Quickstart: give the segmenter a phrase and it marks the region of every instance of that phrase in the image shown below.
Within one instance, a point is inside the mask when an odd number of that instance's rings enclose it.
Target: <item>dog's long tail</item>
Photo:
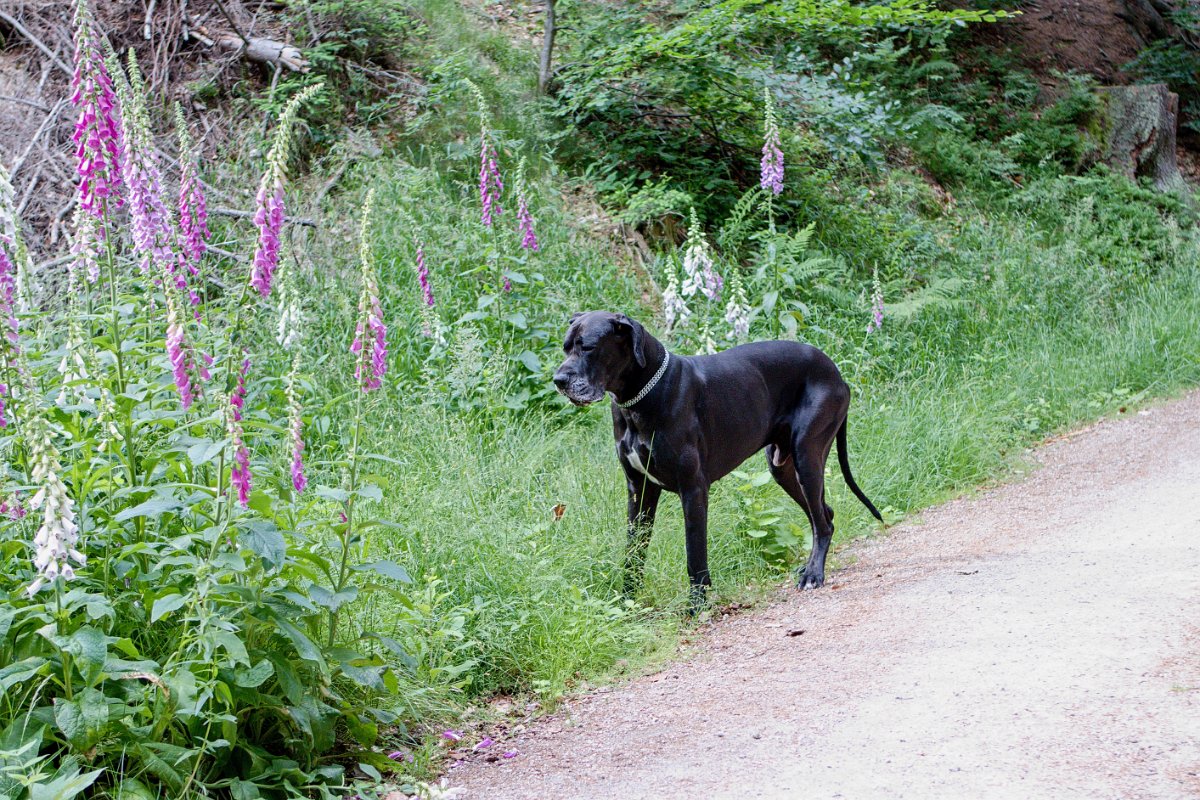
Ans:
[[[837,435],[837,452],[842,474],[846,483],[853,493],[865,506],[876,519],[883,523],[883,517],[856,483],[852,475],[848,459],[847,438],[847,423],[844,419]]]

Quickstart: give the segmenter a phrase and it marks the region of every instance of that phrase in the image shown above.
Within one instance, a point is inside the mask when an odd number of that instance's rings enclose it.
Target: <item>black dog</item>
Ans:
[[[774,341],[747,344],[713,355],[690,357],[673,355],[640,324],[624,315],[598,311],[574,314],[564,342],[566,358],[553,377],[557,389],[576,405],[593,404],[610,391],[617,453],[627,478],[629,535],[624,589],[630,595],[639,583],[660,495],[664,488],[680,495],[684,512],[687,561],[694,610],[702,604],[710,579],[707,562],[707,512],[710,486],[764,447],[772,477],[805,510],[813,529],[813,546],[807,565],[798,571],[797,585],[804,589],[821,587],[833,529],[833,510],[825,503],[824,467],[835,437],[842,474],[849,488],[877,519],[883,519],[852,478],[847,456],[846,425],[850,391],[832,360],[817,348],[796,342]]]

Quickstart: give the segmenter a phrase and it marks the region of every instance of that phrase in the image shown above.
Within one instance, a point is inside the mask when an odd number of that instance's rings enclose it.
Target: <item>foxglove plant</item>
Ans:
[[[521,247],[535,252],[539,250],[539,245],[534,228],[534,220],[528,208],[527,189],[525,178],[525,171],[526,161],[523,156],[519,164],[516,183],[518,231],[521,237]]]
[[[180,157],[181,169],[178,205],[180,240],[181,249],[193,276],[198,274],[200,261],[207,248],[207,242],[211,235],[207,225],[207,211],[205,195],[198,174],[198,155],[196,147],[189,133],[181,106],[175,106],[176,116],[176,126],[180,142]],[[197,302],[199,298],[194,298],[193,303]]]
[[[14,521],[23,519],[27,515],[27,510],[23,504],[19,492],[14,492],[11,496],[0,501],[0,516],[5,516]]]
[[[662,300],[667,333],[671,331],[677,323],[681,325],[685,323],[692,313],[686,301],[679,293],[676,271],[673,265],[668,266],[667,286],[662,294]]]
[[[102,43],[86,1],[78,0],[75,13],[75,44],[71,102],[79,111],[72,139],[76,147],[77,172],[81,179],[79,186],[79,203],[82,210],[103,223],[110,203],[113,207],[121,205],[120,190],[122,183],[119,108],[113,83],[106,67]],[[102,237],[105,233],[102,225],[90,229]]]
[[[19,349],[19,324],[16,315],[16,303],[17,287],[16,272],[8,252],[11,245],[11,240],[0,234],[0,367],[12,366]]]
[[[166,349],[175,385],[180,396],[183,409],[188,411],[194,401],[195,393],[192,378],[196,371],[196,367],[191,349],[187,342],[178,303],[172,293],[167,292],[167,318]]]
[[[248,504],[252,478],[249,462],[249,452],[244,440],[244,433],[242,419],[246,394],[246,379],[250,365],[250,358],[244,358],[239,371],[236,384],[230,395],[226,411],[226,419],[227,433],[233,447],[234,461],[230,476],[232,488],[236,491],[239,504],[246,508]]]
[[[77,206],[73,218],[73,230],[71,251],[74,261],[71,270],[76,273],[86,275],[89,283],[96,284],[100,274],[100,249],[105,237],[104,226],[101,220],[87,213],[81,206]]]
[[[355,378],[364,393],[381,387],[381,379],[387,370],[387,350],[386,333],[379,293],[377,276],[375,272],[369,239],[371,219],[374,201],[374,189],[370,189],[366,198],[360,232],[360,254],[362,289],[358,306],[358,318],[354,337],[350,350],[356,357]]]
[[[484,226],[492,227],[495,216],[502,214],[501,197],[504,188],[498,165],[496,152],[491,140],[491,133],[488,122],[489,116],[486,100],[478,86],[468,79],[467,84],[475,97],[480,118],[480,152],[479,189],[481,204],[481,220]]]
[[[872,317],[867,326],[866,331],[869,334],[881,330],[884,317],[884,305],[882,288],[878,276],[877,267],[873,272]]]
[[[178,259],[173,250],[174,231],[163,199],[162,176],[156,160],[148,113],[145,104],[144,85],[136,59],[131,50],[128,65],[128,85],[118,81],[117,89],[121,104],[122,140],[124,144],[123,173],[131,218],[134,249],[141,258],[140,267],[143,274],[149,273],[152,266],[157,268],[157,277],[164,281],[164,286],[171,285],[186,291],[186,278],[178,269]]]
[[[764,92],[765,118],[764,123],[765,131],[760,173],[760,186],[775,195],[780,195],[783,189],[784,171],[784,156],[781,145],[781,139],[770,90],[765,87]]]
[[[294,357],[291,369],[287,377],[285,393],[287,397],[289,410],[289,430],[291,438],[291,475],[293,487],[297,493],[303,493],[308,483],[304,470],[303,456],[304,450],[302,408],[298,398],[297,385],[300,357],[298,352]]]
[[[741,340],[748,336],[750,323],[750,307],[744,287],[737,269],[733,267],[731,271],[729,299],[725,309],[725,320],[730,327],[726,338],[736,341]]]
[[[498,168],[496,151],[489,138],[489,131],[485,126],[481,131],[481,146],[479,180],[479,187],[481,202],[481,219],[484,225],[490,228],[493,224],[493,217],[502,214],[501,195],[503,191],[503,182]]]
[[[435,300],[430,282],[429,271],[426,263],[423,242],[417,241],[415,264],[418,281],[422,292],[421,314],[422,320],[422,334],[427,337],[431,337],[440,343],[445,343],[440,331],[441,327],[435,308]]]
[[[29,503],[31,510],[44,509],[41,524],[34,538],[35,553],[33,564],[39,575],[26,591],[32,597],[42,586],[58,577],[69,580],[74,577],[74,566],[86,566],[86,557],[77,548],[79,529],[75,518],[74,503],[66,486],[59,477],[62,471],[58,450],[54,445],[50,426],[37,414],[31,416],[26,427],[26,445],[29,455],[31,479],[40,487]]]
[[[268,166],[261,179],[256,199],[256,210],[254,221],[259,231],[258,241],[252,264],[250,283],[264,298],[270,295],[274,274],[279,264],[280,236],[286,212],[284,192],[287,164],[290,154],[293,128],[301,105],[320,92],[322,84],[318,83],[306,88],[291,99],[280,116],[275,135],[268,157]]]
[[[20,223],[15,214],[16,203],[14,190],[6,167],[0,162],[0,237],[7,241],[11,252],[11,262],[15,266],[14,289],[15,306],[22,311],[28,311],[30,307],[29,296],[29,272],[32,266],[28,252],[22,240]]]
[[[691,219],[683,262],[684,278],[681,290],[683,296],[690,297],[700,291],[710,300],[717,300],[723,287],[723,280],[715,268],[710,248],[698,220],[694,207],[691,211]]]
[[[290,351],[300,342],[304,320],[304,316],[299,297],[291,279],[285,274],[280,286],[280,313],[277,330],[277,341],[284,350]]]
[[[67,284],[68,306],[66,327],[67,331],[64,347],[64,354],[57,368],[61,378],[61,388],[55,402],[59,407],[65,407],[73,395],[77,402],[84,402],[87,398],[85,382],[90,376],[86,358],[88,345],[84,337],[77,305],[78,285],[77,276],[74,270],[69,270]]]

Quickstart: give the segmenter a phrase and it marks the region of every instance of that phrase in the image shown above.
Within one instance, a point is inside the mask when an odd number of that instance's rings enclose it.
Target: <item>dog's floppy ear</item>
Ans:
[[[575,323],[579,318],[583,316],[586,312],[576,312],[571,316],[569,320],[568,325],[569,326]]]
[[[641,367],[645,367],[646,363],[646,359],[644,351],[644,335],[645,331],[642,325],[623,314],[616,314],[613,321],[615,325],[625,327],[629,329],[632,339],[633,352],[636,363]]]

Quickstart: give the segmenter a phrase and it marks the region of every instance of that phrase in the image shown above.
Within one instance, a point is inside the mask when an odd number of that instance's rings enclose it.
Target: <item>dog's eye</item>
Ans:
[[[597,347],[593,344],[586,344],[581,346],[581,350],[584,352],[591,352]]]

